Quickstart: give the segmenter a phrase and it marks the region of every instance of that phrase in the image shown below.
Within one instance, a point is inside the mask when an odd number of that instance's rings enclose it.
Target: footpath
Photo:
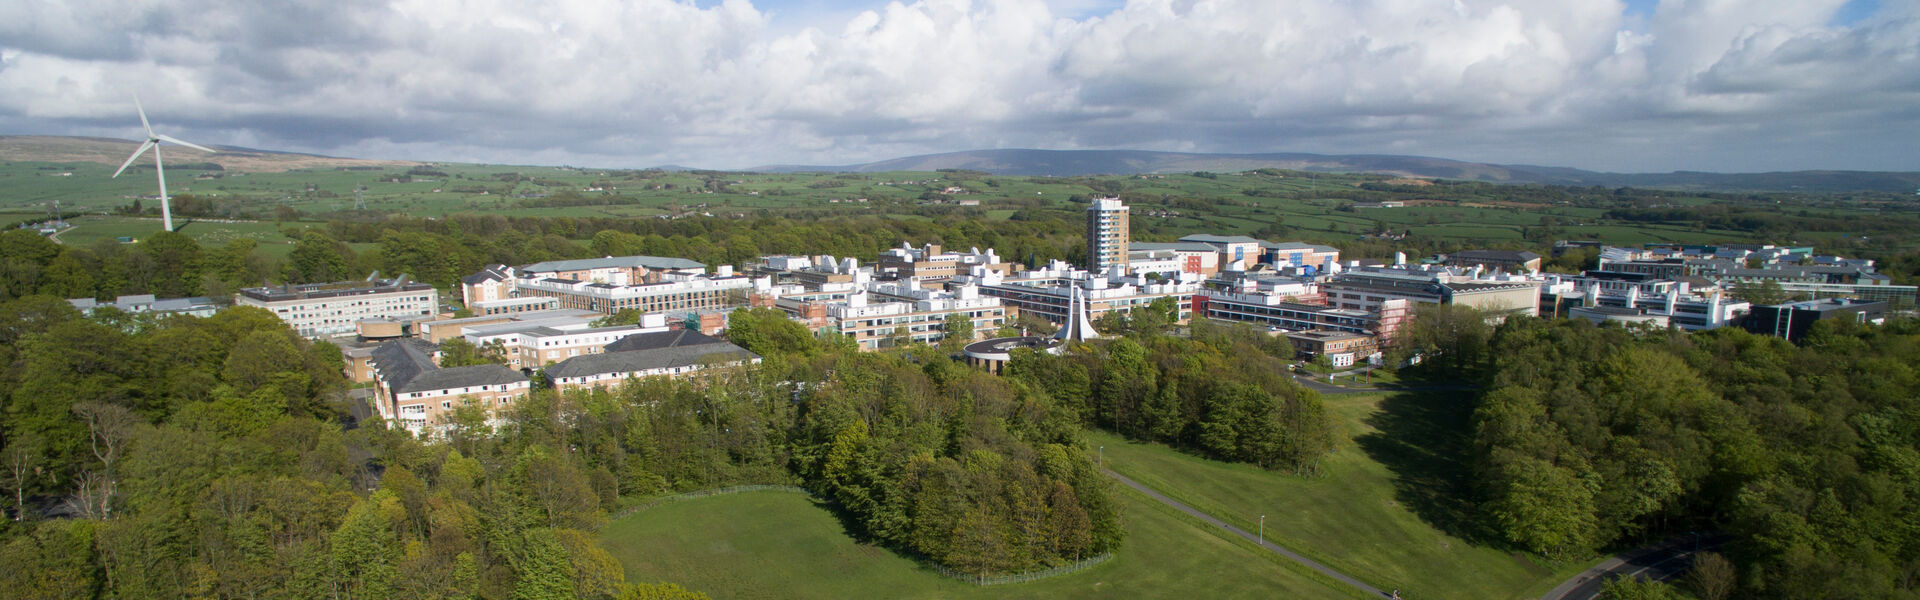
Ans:
[[[1146,486],[1113,471],[1102,469],[1106,475],[1142,493],[1155,500],[1208,523],[1219,527],[1275,553],[1313,569],[1338,581],[1354,587],[1373,597],[1392,598],[1391,594],[1366,584],[1354,578],[1266,540],[1261,539],[1252,533],[1226,523],[1216,518],[1170,498]]]

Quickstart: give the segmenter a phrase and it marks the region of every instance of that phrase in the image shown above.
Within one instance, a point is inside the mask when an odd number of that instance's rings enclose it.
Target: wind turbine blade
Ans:
[[[136,93],[134,97],[136,104],[136,108],[138,112],[144,128],[150,141],[154,137],[154,133],[146,116]]]
[[[210,153],[216,153],[218,151],[188,142],[183,141],[163,134],[156,134],[156,138],[167,142],[196,149]]]
[[[116,178],[148,149],[156,144],[150,140],[143,143],[112,176]]]

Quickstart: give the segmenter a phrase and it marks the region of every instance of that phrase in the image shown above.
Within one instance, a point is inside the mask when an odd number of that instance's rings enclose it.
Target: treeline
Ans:
[[[544,217],[456,216],[437,219],[394,217],[375,222],[332,221],[325,229],[286,230],[296,243],[285,260],[258,252],[255,240],[240,237],[218,247],[204,247],[183,233],[155,232],[134,245],[105,242],[88,247],[64,246],[28,230],[0,231],[0,300],[34,294],[109,299],[119,295],[151,293],[162,297],[227,296],[239,288],[272,283],[309,283],[359,279],[377,270],[389,277],[404,274],[451,292],[460,278],[492,263],[516,265],[552,260],[638,254],[689,258],[711,265],[750,263],[767,254],[825,254],[871,261],[882,251],[905,244],[939,243],[951,248],[996,248],[1007,261],[1077,260],[1085,254],[1080,231],[1063,219],[984,221],[957,213],[928,221],[879,218],[636,219]],[[357,252],[348,243],[373,244]]]
[[[274,270],[273,262],[255,251],[257,242],[249,238],[237,238],[222,246],[206,248],[181,233],[157,232],[134,245],[105,242],[88,248],[58,244],[30,230],[0,231],[0,301],[38,294],[67,298],[111,299],[117,295],[150,293],[162,297],[226,294],[235,288],[263,283]]]
[[[1629,546],[1691,531],[1721,530],[1735,536],[1725,552],[1735,567],[1695,578],[1693,590],[1707,598],[1913,598],[1920,590],[1920,357],[1920,326],[1909,320],[1876,327],[1844,321],[1822,321],[1800,346],[1730,328],[1692,334],[1635,332],[1573,320],[1515,318],[1495,331],[1484,354],[1489,370],[1473,421],[1481,522],[1486,529],[1519,548],[1556,556],[1586,556],[1598,549]]]
[[[1638,223],[1679,223],[1714,229],[1781,234],[1803,231],[1829,231],[1859,234],[1886,232],[1906,234],[1920,228],[1920,218],[1907,215],[1888,215],[1839,217],[1815,215],[1808,211],[1757,210],[1751,205],[1714,204],[1705,206],[1665,208],[1616,208],[1605,213],[1606,218]]]
[[[676,388],[707,400],[707,407],[741,406],[743,393],[765,397],[768,419],[744,423],[726,415],[709,426],[717,436],[748,441],[751,451],[728,450],[725,460],[767,457],[769,466],[784,466],[848,517],[858,534],[901,551],[970,573],[984,574],[1026,571],[1068,563],[1116,549],[1123,536],[1114,499],[1079,438],[1079,414],[1022,381],[1009,381],[955,361],[930,347],[920,346],[910,354],[862,353],[847,344],[813,338],[804,328],[769,309],[738,310],[728,337],[769,359],[745,377],[788,382],[784,391],[752,386],[650,381],[630,389],[633,409],[650,413],[666,409],[639,399],[671,397],[662,388]],[[659,438],[654,431],[624,439]]]
[[[929,221],[872,217],[764,218],[744,219],[694,218],[676,220],[548,217],[506,217],[489,215],[422,219],[395,217],[373,223],[336,221],[326,231],[331,241],[379,244],[376,256],[360,259],[362,265],[377,265],[389,274],[404,272],[449,290],[455,281],[489,263],[523,264],[547,260],[634,254],[682,257],[712,265],[749,263],[762,256],[780,254],[829,254],[871,261],[882,251],[909,242],[917,245],[936,242],[950,248],[995,248],[1008,260],[1076,259],[1084,254],[1081,231],[1064,220],[1020,221],[987,221],[951,215]]]
[[[1081,422],[1137,439],[1149,440],[1220,459],[1256,464],[1264,468],[1305,473],[1317,472],[1319,459],[1331,450],[1334,439],[1330,417],[1316,392],[1294,384],[1288,377],[1285,360],[1292,357],[1291,345],[1238,324],[1217,324],[1196,318],[1190,338],[1142,335],[1089,346],[1061,356],[1025,351],[1017,352],[1004,373],[1011,380],[1046,393],[1052,402],[1076,414]]]
[[[247,308],[228,309],[211,318],[82,317],[61,299],[34,295],[0,305],[0,390],[6,390],[0,420],[0,477],[8,499],[0,533],[0,587],[11,598],[629,598],[690,597],[677,587],[626,584],[620,566],[587,532],[601,522],[620,485],[609,474],[586,463],[566,444],[552,396],[537,396],[510,420],[503,435],[430,445],[384,428],[343,428],[343,365],[337,348],[298,338],[269,312]]]

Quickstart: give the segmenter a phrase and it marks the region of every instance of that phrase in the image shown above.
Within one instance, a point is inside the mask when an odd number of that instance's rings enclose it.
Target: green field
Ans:
[[[1113,559],[1076,573],[1033,582],[979,587],[948,578],[889,550],[855,542],[832,513],[806,496],[788,492],[751,492],[683,501],[652,508],[612,523],[601,531],[602,542],[623,564],[629,581],[674,582],[719,598],[1273,598],[1353,598],[1357,591],[1333,587],[1243,540],[1230,539],[1130,490],[1117,492],[1128,537]]]
[[[1475,544],[1448,530],[1465,526],[1457,499],[1464,492],[1450,487],[1449,475],[1461,468],[1453,430],[1466,431],[1457,400],[1446,395],[1328,395],[1327,405],[1339,416],[1348,442],[1322,462],[1324,476],[1310,477],[1273,473],[1250,466],[1200,459],[1158,445],[1134,443],[1109,434],[1092,434],[1090,442],[1103,447],[1105,466],[1232,524],[1254,531],[1264,513],[1266,535],[1285,546],[1382,589],[1398,589],[1409,599],[1455,598],[1459,599],[1534,598],[1584,568],[1585,564],[1541,565],[1530,558]]]
[[[1086,177],[997,176],[976,172],[771,173],[592,169],[439,163],[422,167],[389,166],[260,172],[198,171],[181,167],[169,177],[173,194],[208,200],[201,214],[243,220],[299,219],[308,222],[376,220],[385,215],[441,217],[466,213],[516,217],[639,218],[712,214],[717,217],[876,215],[915,220],[955,218],[1005,221],[1023,210],[1040,210],[1048,218],[1076,218],[1081,206],[1069,201],[1119,193],[1133,209],[1133,235],[1140,241],[1168,241],[1195,232],[1335,243],[1379,231],[1412,231],[1418,244],[1523,245],[1542,251],[1551,239],[1595,239],[1609,244],[1759,242],[1803,244],[1838,238],[1842,231],[1759,232],[1701,228],[1692,222],[1638,223],[1605,218],[1609,210],[1637,206],[1688,206],[1749,200],[1672,195],[1634,196],[1622,201],[1608,190],[1440,183],[1422,185],[1381,175],[1258,171]],[[137,166],[125,176],[109,179],[114,164],[9,162],[0,164],[0,223],[38,218],[56,200],[63,211],[106,213],[154,193],[151,169]],[[1869,209],[1832,196],[1770,195],[1752,203],[1754,210],[1856,218],[1893,207]],[[1409,202],[1398,209],[1353,208],[1356,201],[1389,198]],[[977,208],[938,204],[944,199],[978,200]],[[365,207],[356,208],[356,191]]]
[[[282,233],[282,225],[270,222],[222,222],[176,218],[175,224],[179,232],[190,236],[204,248],[223,246],[231,240],[244,237],[257,240],[256,251],[275,257],[285,257],[292,249],[292,241]],[[72,227],[60,233],[57,238],[61,243],[83,247],[123,237],[144,238],[162,229],[161,219],[98,215],[89,215],[71,219]],[[303,228],[313,224],[288,223],[290,227]]]

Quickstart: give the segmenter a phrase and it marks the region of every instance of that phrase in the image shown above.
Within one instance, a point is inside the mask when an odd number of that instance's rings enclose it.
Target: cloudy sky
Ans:
[[[673,164],[728,169],[776,163],[847,164],[916,154],[984,148],[1131,149],[1219,152],[1394,153],[1618,171],[1852,169],[1920,171],[1920,0],[557,0],[19,1],[0,1],[0,134],[140,135],[131,97],[138,92],[160,130],[191,141],[362,157],[621,167]]]

